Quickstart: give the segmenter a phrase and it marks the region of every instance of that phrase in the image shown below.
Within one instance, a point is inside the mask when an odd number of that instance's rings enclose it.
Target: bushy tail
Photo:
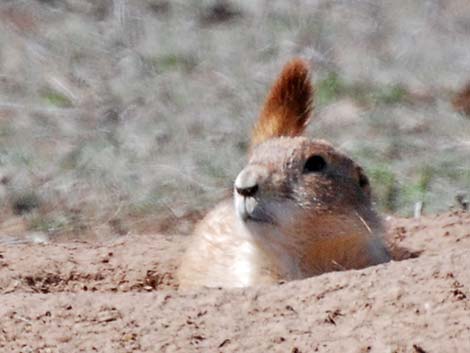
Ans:
[[[271,138],[286,136],[297,136],[302,134],[308,124],[313,106],[313,87],[310,80],[310,70],[309,65],[306,61],[296,58],[286,64],[278,78],[272,87],[266,99],[257,122],[253,130],[251,143],[252,147]]]

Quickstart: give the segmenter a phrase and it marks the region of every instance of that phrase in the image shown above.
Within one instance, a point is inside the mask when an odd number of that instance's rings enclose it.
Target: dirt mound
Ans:
[[[1,270],[0,287],[3,294],[23,292],[28,293],[86,292],[110,292],[149,291],[154,290],[176,288],[176,282],[173,275],[177,266],[177,261],[183,249],[182,245],[184,237],[168,237],[161,235],[123,237],[117,240],[98,244],[83,242],[57,243],[38,245],[24,244],[0,247],[0,266]]]
[[[269,351],[290,352],[470,352],[470,255],[470,213],[453,212],[448,214],[417,219],[390,219],[388,223],[390,240],[397,258],[406,259],[362,270],[331,273],[305,280],[269,287],[238,290],[205,289],[185,293],[176,291],[177,283],[173,276],[186,239],[179,236],[132,236],[101,244],[75,242],[40,245],[0,245],[0,318],[0,351],[11,352],[61,352],[65,351],[108,352],[265,352]]]

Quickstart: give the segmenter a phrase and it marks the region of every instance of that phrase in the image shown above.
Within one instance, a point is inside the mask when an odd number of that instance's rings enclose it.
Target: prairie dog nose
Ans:
[[[267,170],[263,167],[256,165],[245,167],[238,175],[236,179],[234,184],[236,192],[240,195],[244,197],[252,197],[258,192],[260,183],[267,178],[268,174]]]

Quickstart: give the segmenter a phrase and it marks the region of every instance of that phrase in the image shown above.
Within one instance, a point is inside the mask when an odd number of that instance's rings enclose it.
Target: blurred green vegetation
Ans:
[[[197,63],[195,59],[187,55],[174,53],[169,53],[171,54],[162,55],[151,59],[151,63],[154,65],[156,72],[163,71],[177,71],[181,70],[186,71],[191,71]]]
[[[308,136],[329,140],[366,168],[379,209],[388,213],[412,215],[415,202],[425,202],[425,212],[431,213],[446,210],[454,204],[455,195],[470,191],[470,123],[454,112],[450,102],[454,91],[465,83],[466,64],[470,59],[470,33],[463,28],[453,31],[446,24],[460,21],[459,16],[443,6],[433,16],[424,3],[408,8],[403,17],[403,2],[287,2],[242,1],[238,2],[190,2],[178,0],[156,4],[146,0],[126,1],[117,7],[113,1],[64,1],[1,2],[0,42],[0,203],[3,207],[0,226],[13,215],[28,223],[29,229],[47,233],[88,232],[95,227],[99,232],[134,231],[143,223],[159,225],[169,218],[177,231],[187,216],[205,210],[230,193],[231,184],[246,161],[250,131],[267,90],[284,63],[294,56],[301,56],[313,63],[316,112]],[[419,23],[410,36],[403,36],[403,27],[412,32],[413,23]]]
[[[407,90],[400,84],[379,86],[365,82],[348,83],[336,72],[332,71],[327,73],[326,77],[320,80],[316,85],[316,101],[320,106],[327,105],[341,98],[348,97],[356,101],[361,104],[372,105],[389,105],[402,104],[406,102],[409,94]]]
[[[47,104],[55,107],[62,108],[69,108],[73,106],[72,101],[63,94],[57,91],[50,89],[43,89],[41,92],[41,96]]]

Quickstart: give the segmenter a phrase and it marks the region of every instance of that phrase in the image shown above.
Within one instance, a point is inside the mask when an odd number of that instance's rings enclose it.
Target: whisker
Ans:
[[[358,217],[363,224],[370,234],[372,234],[372,231],[370,227],[365,220],[361,217],[357,211],[355,211],[356,216]]]

